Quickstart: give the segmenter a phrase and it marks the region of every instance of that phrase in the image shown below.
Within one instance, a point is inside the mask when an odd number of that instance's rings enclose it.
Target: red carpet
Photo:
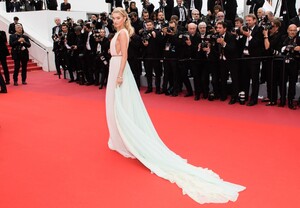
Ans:
[[[107,148],[108,132],[105,119],[105,91],[93,86],[80,86],[74,83],[70,84],[65,80],[59,80],[51,73],[40,72],[29,72],[28,86],[8,86],[9,94],[0,94],[0,208],[7,208],[127,208],[191,208],[195,207],[260,208],[289,208],[300,207],[300,163],[299,158],[300,140],[300,110],[292,111],[287,108],[266,107],[262,104],[252,107],[236,105],[231,106],[226,103],[218,101],[211,102],[202,100],[196,102],[191,98],[178,97],[176,98],[152,94],[142,94],[146,106],[160,136],[172,150],[189,160],[192,164],[212,169],[225,180],[241,184],[247,187],[235,203],[199,205],[187,196],[183,196],[178,187],[154,175],[136,160],[125,158]]]

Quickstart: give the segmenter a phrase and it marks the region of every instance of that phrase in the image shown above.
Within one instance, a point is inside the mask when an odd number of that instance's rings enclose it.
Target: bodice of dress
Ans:
[[[122,56],[121,52],[121,50],[119,54],[117,54],[116,47],[116,43],[119,33],[123,30],[124,30],[127,35],[129,41],[129,36],[128,31],[124,28],[125,29],[122,29],[116,33],[115,34],[111,41],[110,46],[110,52],[112,56]]]

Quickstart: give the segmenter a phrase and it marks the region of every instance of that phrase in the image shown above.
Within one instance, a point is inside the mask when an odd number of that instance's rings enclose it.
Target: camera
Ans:
[[[108,65],[108,61],[106,59],[104,55],[101,51],[97,51],[96,54],[98,58],[102,63],[103,64],[106,66]]]
[[[247,24],[246,24],[242,26],[242,30],[246,32],[250,31],[249,30],[249,28]]]
[[[231,32],[233,32],[237,34],[237,35],[241,35],[241,31],[240,28],[236,27],[231,30]]]
[[[213,39],[216,39],[221,38],[221,35],[218,33],[214,33],[216,34],[212,34],[210,37]]]
[[[142,34],[142,39],[143,43],[144,41],[148,41],[152,36],[152,31],[145,30]]]
[[[103,21],[107,21],[108,18],[105,12],[101,12],[103,13],[100,13],[100,20]]]
[[[264,30],[268,30],[272,29],[273,26],[272,25],[268,18],[267,14],[260,23],[260,25],[258,25],[264,29]]]
[[[185,41],[191,38],[190,37],[190,36],[188,32],[185,32],[181,34],[180,33],[179,38],[182,39],[184,41]]]
[[[204,41],[200,43],[200,45],[201,49],[206,48],[208,48],[208,43]]]

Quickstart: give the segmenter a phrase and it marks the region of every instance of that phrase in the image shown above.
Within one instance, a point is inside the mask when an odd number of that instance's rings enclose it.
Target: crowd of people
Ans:
[[[45,0],[47,1],[41,0],[6,0],[6,11],[9,12],[31,11],[37,11],[45,9],[52,10],[57,10],[58,6],[57,0]],[[69,0],[65,0],[63,1],[65,2],[61,3],[60,8],[61,11],[70,11],[71,9],[71,4],[67,1]]]
[[[277,105],[282,107],[286,105],[286,99],[290,109],[296,109],[295,99],[300,57],[300,45],[299,28],[300,8],[296,16],[276,18],[272,12],[256,6],[255,1],[248,1],[252,11],[257,13],[250,13],[243,19],[236,15],[237,1],[208,1],[208,11],[206,16],[201,14],[201,6],[194,1],[191,5],[189,1],[178,0],[175,7],[173,1],[160,1],[160,7],[156,9],[153,4],[146,0],[143,3],[143,9],[140,16],[135,1],[123,1],[124,5],[115,5],[125,7],[135,31],[129,45],[128,61],[135,77],[138,87],[140,87],[140,78],[143,68],[147,79],[147,89],[144,93],[151,93],[154,89],[152,81],[154,78],[155,93],[177,97],[185,85],[186,91],[185,97],[193,96],[196,101],[201,98],[205,99],[226,101],[230,95],[229,104],[241,103],[252,107],[258,103],[259,87],[261,83],[267,83],[267,90],[268,96],[262,100],[269,106]],[[57,18],[53,33],[55,60],[58,76],[61,68],[70,73],[70,82],[76,81],[80,84],[91,85],[99,85],[101,90],[106,82],[110,57],[109,42],[115,32],[109,15],[104,12],[99,15],[93,14],[89,20],[79,20],[75,23],[71,18],[63,21]],[[280,95],[279,103],[277,103],[278,97],[278,91]],[[190,81],[193,80],[193,88]]]
[[[182,93],[185,86],[185,97],[193,96],[195,101],[203,99],[226,101],[230,97],[229,104],[241,103],[251,107],[257,104],[258,100],[260,84],[266,83],[267,89],[267,96],[262,100],[268,106],[278,106],[283,107],[287,104],[290,109],[296,109],[300,101],[295,102],[296,90],[300,64],[300,7],[295,16],[290,4],[286,9],[282,9],[282,17],[277,19],[271,11],[265,11],[261,6],[260,1],[247,0],[251,13],[242,18],[236,15],[237,1],[208,0],[207,15],[201,13],[202,1],[176,0],[176,6],[173,0],[160,0],[158,9],[148,0],[143,0],[143,8],[140,14],[135,1],[113,1],[115,6],[124,6],[135,30],[135,34],[130,39],[128,61],[135,78],[138,88],[140,88],[140,78],[144,70],[147,83],[146,93],[164,94],[175,97]],[[109,44],[115,32],[111,18],[105,11],[99,14],[94,14],[87,20],[74,20],[70,18],[63,20],[55,18],[55,26],[52,30],[53,48],[57,73],[60,78],[62,71],[65,79],[69,73],[70,82],[76,82],[82,85],[96,85],[101,89],[105,86],[108,73],[110,57]]]

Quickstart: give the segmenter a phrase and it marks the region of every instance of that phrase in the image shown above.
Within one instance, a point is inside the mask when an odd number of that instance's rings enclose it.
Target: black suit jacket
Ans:
[[[251,34],[252,38],[249,42],[248,50],[251,57],[257,57],[261,56],[264,50],[263,37],[262,29],[256,25],[253,29]],[[246,43],[247,37],[244,36],[242,40],[243,46],[245,49],[245,45]]]
[[[29,40],[29,37],[25,35],[12,34],[11,36],[10,34],[9,44],[12,48],[11,52],[12,56],[13,59],[16,60],[21,58],[25,58],[25,59],[29,60],[29,55],[28,48],[32,47],[31,46],[31,44]],[[25,40],[25,42],[23,43],[18,42],[18,41],[22,36]],[[23,46],[26,49],[24,50],[20,50]]]
[[[180,19],[180,15],[179,8],[178,6],[175,6],[172,11],[172,15],[174,15],[178,16],[178,19]],[[187,22],[189,19],[189,15],[188,10],[184,5],[184,8],[186,20]]]
[[[220,5],[224,10],[225,3],[226,3],[225,1],[227,0],[207,0],[207,10],[211,11],[212,15],[214,12],[214,8],[216,5]]]
[[[283,16],[283,12],[286,11],[288,15],[288,18],[291,19],[298,15],[297,14],[295,4],[296,4],[296,0],[282,0],[282,4],[280,14],[280,16]]]
[[[9,52],[7,46],[7,39],[5,31],[0,31],[0,57],[5,57],[9,55]]]
[[[238,52],[236,36],[235,36],[228,32],[226,32],[224,39],[225,43],[226,41],[226,46],[224,47],[221,46],[221,48],[224,52],[224,57],[225,55],[226,59],[234,59],[239,57]]]

